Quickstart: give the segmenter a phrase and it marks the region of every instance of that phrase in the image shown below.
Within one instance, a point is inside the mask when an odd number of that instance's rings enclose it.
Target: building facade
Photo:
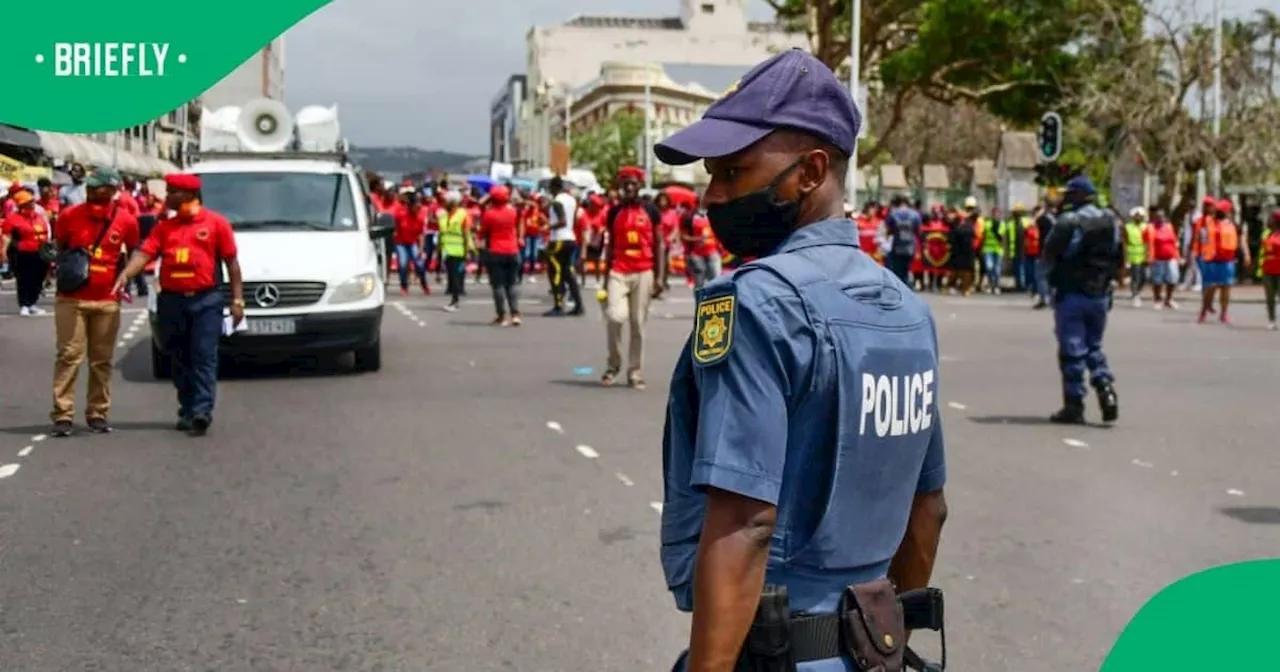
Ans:
[[[513,163],[521,157],[518,133],[519,117],[527,92],[527,77],[523,74],[515,74],[510,76],[491,103],[490,122],[490,162]]]
[[[695,82],[718,94],[753,66],[777,52],[792,47],[808,47],[804,34],[788,32],[776,23],[749,21],[743,0],[679,0],[679,15],[666,17],[577,16],[560,25],[532,27],[527,36],[527,96],[520,118],[520,159],[535,167],[549,164],[550,138],[563,139],[565,108],[574,107],[572,100],[590,92],[604,62],[652,63],[661,65],[673,80],[682,84]]]

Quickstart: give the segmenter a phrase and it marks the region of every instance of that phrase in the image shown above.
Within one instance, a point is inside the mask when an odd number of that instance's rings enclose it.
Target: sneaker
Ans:
[[[30,314],[33,316],[43,316],[48,314],[48,312],[42,308],[37,306],[31,306],[30,309]]]
[[[24,306],[20,308],[19,315],[25,317],[29,317],[33,314],[30,307]]]
[[[1160,311],[1164,309],[1164,304],[1157,302],[1153,304],[1153,309],[1156,311]]]
[[[447,305],[442,309],[447,312],[457,312],[458,308],[457,304],[452,303]]]
[[[191,418],[185,417],[181,417],[175,425],[174,429],[183,432],[190,432],[193,428],[193,424]]]
[[[565,311],[559,307],[555,307],[543,313],[543,317],[561,317],[565,315]]]
[[[110,433],[114,430],[104,418],[92,418],[87,420],[87,425],[91,432],[98,434],[103,434]]]
[[[407,296],[409,295],[409,291],[407,287],[401,287],[400,292],[401,296]]]
[[[206,434],[212,421],[209,415],[196,415],[191,418],[191,427],[190,434],[193,436],[202,436]]]
[[[1179,310],[1179,305],[1176,301],[1170,300],[1166,301],[1165,305],[1168,309],[1176,311]]]
[[[51,431],[51,435],[54,437],[63,438],[71,436],[73,428],[72,423],[69,421],[64,420],[55,422]]]
[[[1270,324],[1269,322],[1267,329],[1270,331],[1277,331],[1280,327],[1279,328],[1276,322],[1271,322]]]
[[[585,315],[585,310],[582,305],[578,305],[568,312],[567,315],[576,317]]]
[[[1133,297],[1132,304],[1134,308],[1141,308],[1142,304],[1142,299],[1139,297]]]
[[[491,324],[495,326],[504,326],[508,323],[508,319],[504,315],[500,315],[495,317]]]
[[[628,386],[634,389],[642,391],[642,390],[646,389],[646,385],[642,376],[638,375],[633,375],[628,380]]]

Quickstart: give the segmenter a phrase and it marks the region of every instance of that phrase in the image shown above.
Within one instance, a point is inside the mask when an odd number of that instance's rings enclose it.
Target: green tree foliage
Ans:
[[[862,148],[860,162],[867,163],[885,147],[885,142],[895,133],[912,101],[921,97],[947,104],[969,101],[1017,125],[1033,124],[1043,112],[1059,104],[1072,90],[1078,70],[1075,51],[1102,19],[1133,0],[1023,0],[1011,3],[1006,0],[864,0],[862,7],[860,63],[861,79],[869,83],[876,94],[892,102],[887,127],[877,128],[878,141]],[[767,0],[781,21],[807,32],[814,55],[832,68],[847,71],[852,7],[850,0]]]
[[[644,128],[644,116],[639,112],[627,110],[616,113],[609,119],[587,131],[572,136],[571,157],[575,164],[589,166],[603,184],[609,182],[622,166],[639,164],[641,160],[641,146]]]

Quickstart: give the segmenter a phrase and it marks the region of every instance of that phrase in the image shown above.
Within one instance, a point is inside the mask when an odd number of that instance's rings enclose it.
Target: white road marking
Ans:
[[[650,502],[650,507],[660,514],[663,510],[663,502]]]
[[[1079,585],[1084,583],[1084,580],[1079,578],[1075,578],[1071,580],[1073,584]]]
[[[122,340],[118,342],[117,347],[124,347],[128,345],[128,341]]]
[[[1175,477],[1179,475],[1179,472],[1175,470],[1170,472],[1170,476]]]
[[[1225,492],[1230,496],[1243,497],[1245,493],[1239,490],[1235,489],[1230,489]]]
[[[1082,448],[1086,448],[1089,446],[1086,442],[1071,438],[1063,438],[1063,443],[1071,447]]]
[[[635,484],[631,479],[624,474],[620,472],[615,474],[616,478],[626,487],[631,487]]]
[[[1131,463],[1135,466],[1146,468],[1152,468],[1154,465],[1151,463],[1147,462],[1137,459],[1133,459]]]
[[[599,453],[591,447],[586,445],[577,445],[576,450],[583,456],[589,459],[595,459],[599,457]]]
[[[19,464],[8,464],[6,465],[0,466],[0,479],[11,477],[19,470],[20,466]]]
[[[135,331],[129,331],[124,334],[124,339],[127,340],[132,339],[136,336],[137,332]]]
[[[948,406],[953,409],[958,410],[966,410],[967,406],[963,404],[956,402],[949,402]]]
[[[961,361],[961,358],[953,356],[943,355],[938,358],[938,362],[944,363]]]
[[[546,423],[546,427],[551,430],[562,434],[565,432],[559,422],[553,421],[549,421]]]
[[[47,435],[41,434],[30,437],[33,442],[40,442],[48,438]]]
[[[31,454],[34,449],[34,445],[28,445],[18,452],[18,456],[24,458]]]

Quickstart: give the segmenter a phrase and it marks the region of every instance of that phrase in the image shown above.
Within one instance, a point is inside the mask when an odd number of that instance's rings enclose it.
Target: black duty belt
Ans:
[[[840,640],[840,616],[834,614],[797,615],[790,620],[791,647],[797,663],[834,658],[842,655]]]

